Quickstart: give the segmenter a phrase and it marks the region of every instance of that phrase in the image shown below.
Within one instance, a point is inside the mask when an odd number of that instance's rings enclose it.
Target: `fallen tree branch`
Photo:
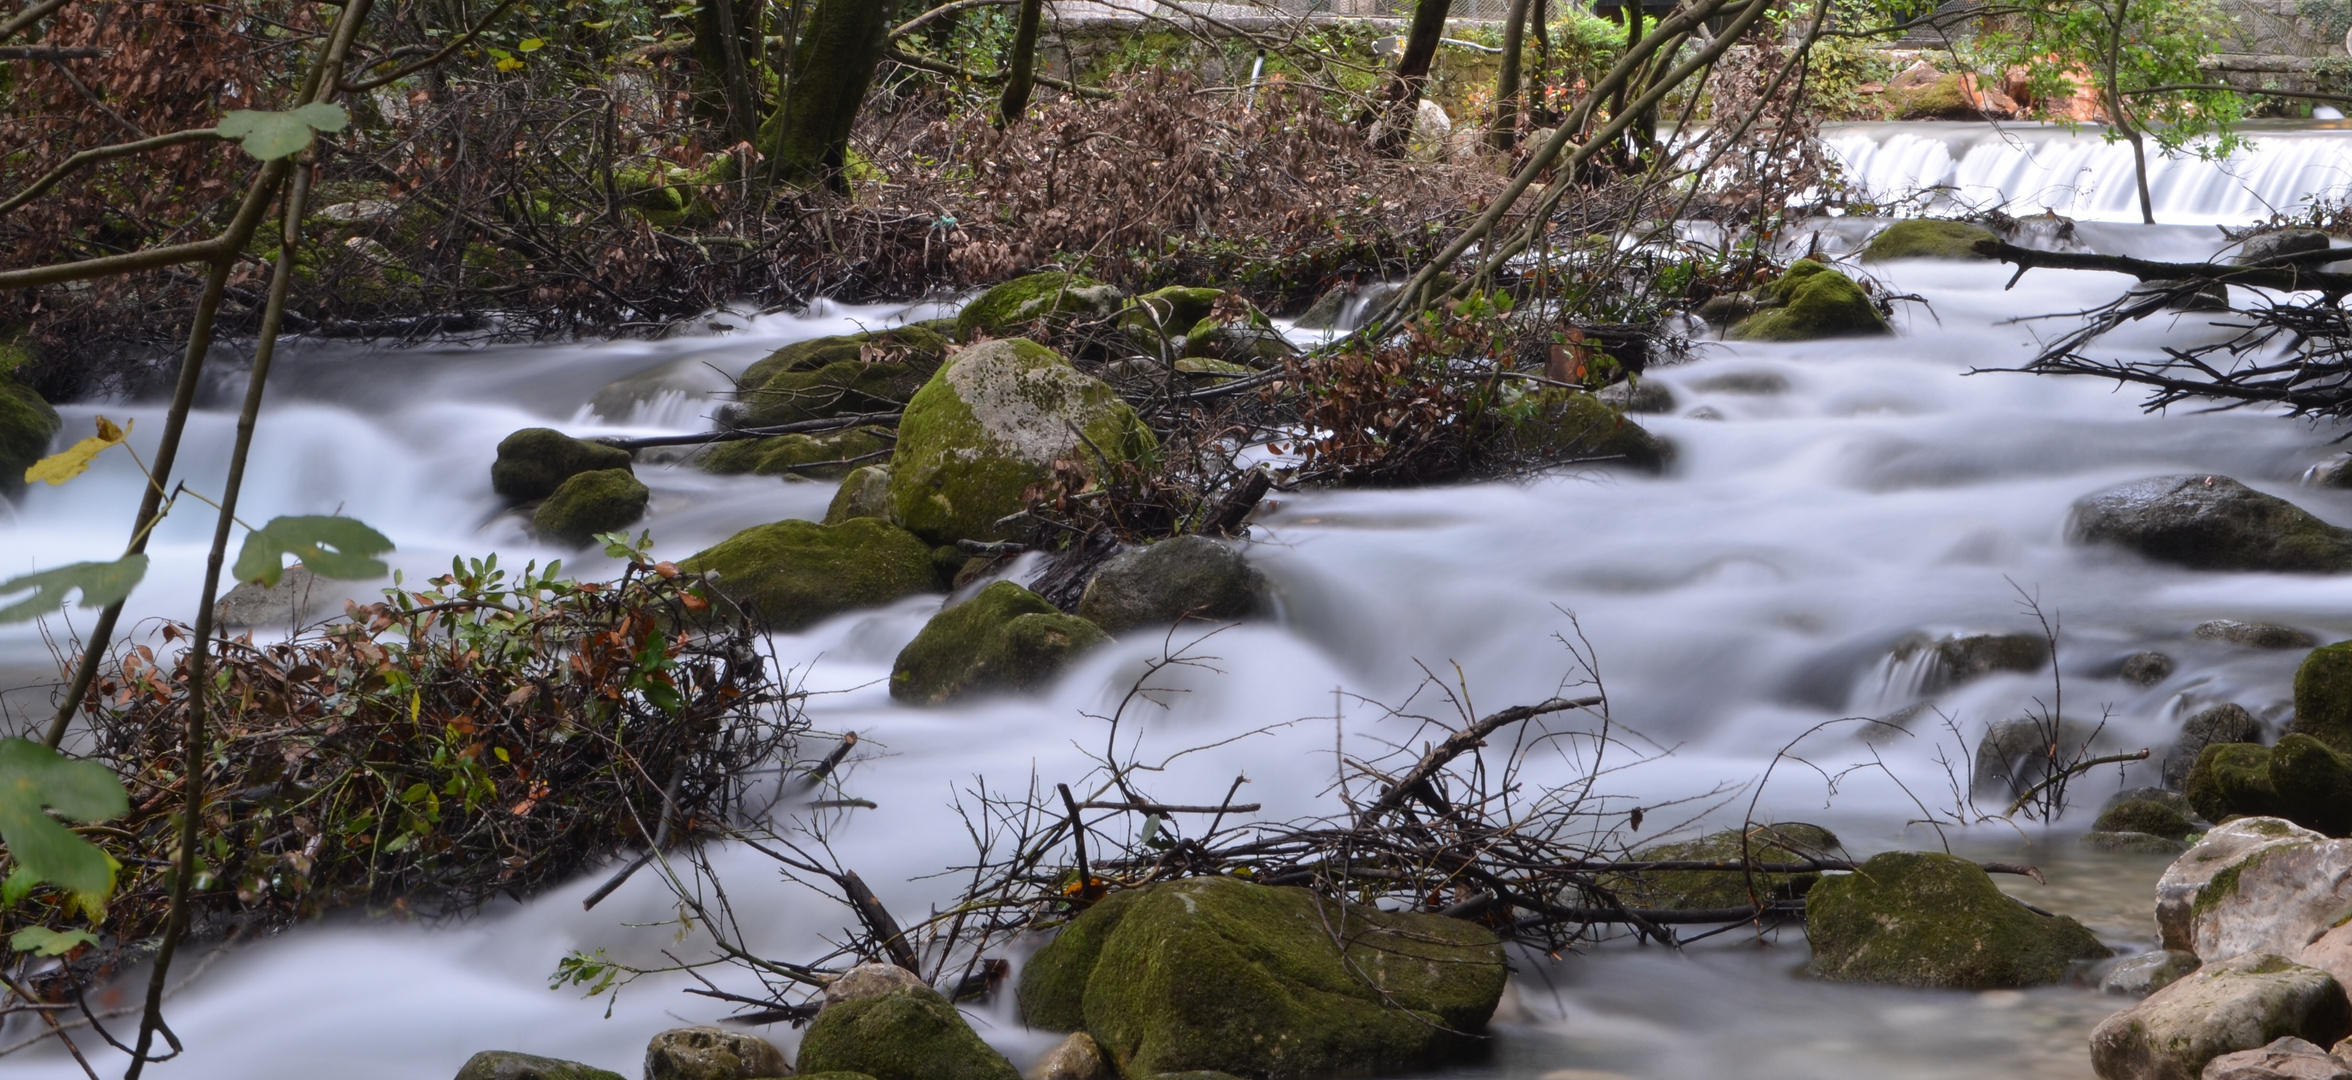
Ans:
[[[2009,284],[2012,288],[2028,269],[2047,268],[2108,271],[2131,275],[2143,281],[2172,280],[2206,281],[2285,291],[2319,290],[2333,297],[2352,292],[2352,274],[2325,272],[2301,268],[2297,263],[2343,261],[2351,252],[2317,251],[2277,257],[2246,265],[2159,262],[2127,256],[2047,251],[2021,247],[1998,240],[1981,240],[1974,246],[1977,253],[2019,267]]]
[[[1420,798],[1442,813],[1447,809],[1428,786],[1431,779],[1456,757],[1482,745],[1485,739],[1503,727],[1545,714],[1600,705],[1604,699],[1594,696],[1570,700],[1557,698],[1534,705],[1514,706],[1487,717],[1456,733],[1428,751],[1416,766],[1387,790],[1359,816],[1359,821],[1367,821],[1396,809],[1408,798]]]
[[[627,438],[613,437],[591,440],[633,452],[652,447],[714,443],[755,439],[788,434],[828,431],[868,424],[896,424],[904,414],[900,411],[891,411],[850,415],[755,428],[726,429],[692,434]]]

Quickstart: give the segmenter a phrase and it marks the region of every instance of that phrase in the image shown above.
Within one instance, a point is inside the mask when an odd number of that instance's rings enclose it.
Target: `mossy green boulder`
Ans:
[[[829,506],[823,524],[837,525],[853,518],[865,517],[889,521],[891,512],[889,497],[889,469],[887,465],[870,465],[857,468],[844,477]]]
[[[2286,500],[2254,490],[2227,476],[2173,474],[2131,482],[2089,494],[2074,503],[2066,530],[2067,542],[2080,545],[2113,545],[2151,559],[2202,570],[2331,573],[2352,569],[2352,531],[2333,526]]]
[[[1940,74],[1931,80],[1907,87],[1891,89],[1886,94],[1892,120],[1977,120],[1983,118],[1984,112],[1977,104],[1961,74]]]
[[[2184,840],[2197,830],[2197,826],[2180,810],[2167,803],[2153,799],[2134,799],[2115,804],[2102,811],[2092,826],[2094,832],[2142,834],[2174,841]]]
[[[0,494],[13,495],[25,488],[24,472],[48,454],[50,445],[63,424],[59,415],[39,394],[5,374],[0,374]]]
[[[718,443],[698,456],[696,463],[706,471],[723,475],[749,474],[784,477],[837,478],[859,467],[858,461],[889,451],[893,445],[885,429],[857,428],[835,432],[786,435]]]
[[[1118,311],[1126,299],[1118,289],[1075,274],[1055,271],[1024,276],[993,286],[969,303],[957,316],[957,340],[969,342],[984,337],[1029,334],[1042,322],[1050,329],[1058,329],[1073,318],[1110,316]]]
[[[650,490],[627,469],[604,469],[575,474],[561,483],[533,512],[532,531],[541,537],[575,546],[585,546],[596,534],[624,529],[642,518],[650,498]]]
[[[1034,593],[1014,583],[1001,581],[988,585],[970,599],[935,615],[896,658],[890,681],[890,694],[899,701],[932,706],[975,692],[1024,690],[1047,682],[1076,657],[1110,639],[1093,623],[1064,613]]]
[[[1372,1075],[1431,1067],[1475,1045],[1504,989],[1508,970],[1497,938],[1478,924],[1423,913],[1393,912],[1325,899],[1301,888],[1259,886],[1225,876],[1173,881],[1113,894],[1074,920],[1024,968],[1018,994],[1023,1017],[1032,1027],[1090,1033],[1122,1077],[1209,1070],[1260,1080]]]
[[[1098,476],[1128,461],[1147,461],[1157,454],[1157,439],[1109,385],[1078,371],[1056,353],[1033,342],[1018,338],[997,340],[965,348],[937,372],[908,405],[891,462],[890,486],[894,518],[931,544],[1011,539],[1000,520],[1028,509],[1030,488],[1047,480],[1056,461],[1073,461]]]
[[[548,428],[528,428],[514,432],[501,441],[491,471],[493,491],[514,502],[547,498],[567,479],[583,472],[632,468],[633,458],[629,451],[609,445],[578,439]]]
[[[453,1080],[624,1080],[619,1074],[580,1063],[511,1051],[483,1051],[472,1056],[459,1070]]]
[[[1794,342],[1828,338],[1890,335],[1894,332],[1860,285],[1846,275],[1814,260],[1802,259],[1790,265],[1780,278],[1753,291],[1752,296],[1760,309],[1734,326],[1726,335],[1728,339],[1769,342]]]
[[[1997,235],[1979,225],[1953,220],[1919,218],[1897,221],[1873,236],[1859,257],[1865,262],[1879,262],[1903,259],[1983,260],[1991,257],[1977,252],[1975,245],[1983,241],[1998,241]]]
[[[2111,952],[2074,918],[2037,914],[2000,891],[1981,867],[1943,853],[1889,852],[1872,857],[1850,874],[1825,877],[1807,893],[1807,932],[1813,946],[1812,973],[1827,980],[1960,989],[1987,989],[2045,985],[2061,980],[2071,961],[2107,957]]]
[[[733,427],[762,427],[853,414],[898,411],[931,376],[945,357],[948,341],[925,327],[908,327],[814,339],[784,347],[750,366],[737,380],[737,400],[720,411],[720,422]]]
[[[2309,652],[2299,666],[2293,681],[2294,717],[2287,730],[2311,736],[2338,750],[2352,752],[2352,640],[2319,647]]]
[[[688,572],[718,571],[717,591],[770,628],[795,631],[842,612],[886,604],[905,596],[932,591],[939,587],[930,547],[904,530],[875,518],[855,518],[832,526],[798,519],[751,527],[679,563]]]
[[[1792,873],[1689,871],[1644,871],[1639,873],[1607,876],[1602,882],[1626,906],[1650,909],[1725,909],[1802,898],[1820,877],[1819,873]],[[1747,865],[1800,863],[1839,857],[1840,842],[1829,830],[1803,822],[1724,830],[1694,840],[1653,845],[1636,851],[1630,858],[1637,861],[1706,861]]]
[[[1226,294],[1223,290],[1205,287],[1171,286],[1135,297],[1120,314],[1120,324],[1132,330],[1173,338],[1180,337],[1209,316],[1216,302]]]
[[[1672,462],[1672,445],[1625,417],[1623,410],[1586,392],[1559,387],[1545,387],[1524,396],[1507,408],[1500,434],[1509,453],[1544,457],[1564,463],[1623,464],[1656,473]]]
[[[2217,823],[2235,817],[2278,817],[2331,837],[2352,837],[2352,756],[2341,753],[2309,735],[2290,732],[2271,748],[2252,744],[2214,744],[2203,749],[2185,784],[2189,802],[2199,815]]]
[[[795,1066],[798,1076],[851,1073],[882,1080],[1020,1080],[1019,1071],[978,1036],[944,997],[927,987],[916,987],[826,1004],[803,1037]]]

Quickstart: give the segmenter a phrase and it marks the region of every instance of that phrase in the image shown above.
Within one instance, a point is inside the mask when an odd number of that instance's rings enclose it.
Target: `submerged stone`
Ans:
[[[1074,920],[1025,967],[1018,992],[1023,1018],[1034,1028],[1091,1033],[1122,1077],[1211,1070],[1256,1080],[1372,1075],[1431,1067],[1474,1046],[1501,996],[1508,972],[1500,944],[1489,931],[1473,923],[1420,913],[1388,912],[1319,898],[1305,889],[1254,885],[1229,877],[1197,877],[1111,894]]]
[[[938,582],[929,547],[903,529],[873,518],[854,518],[833,526],[795,519],[753,527],[678,563],[687,572],[719,571],[717,590],[770,628],[796,630],[841,612],[883,605],[908,595],[936,590]]]
[[[1244,619],[1259,610],[1265,581],[1231,545],[1193,534],[1174,538],[1121,553],[1106,561],[1084,587],[1076,613],[1109,633],[1121,633],[1134,628],[1164,628],[1186,617],[1212,621]]]
[[[549,428],[527,428],[512,433],[498,444],[498,455],[490,470],[494,492],[514,502],[547,498],[570,476],[592,471],[632,468],[633,456],[625,449],[574,438]]]
[[[2160,652],[2144,651],[2127,656],[2120,664],[2118,674],[2124,681],[2140,687],[2150,687],[2165,681],[2178,667],[2172,658]]]
[[[1673,458],[1672,444],[1625,418],[1623,412],[1592,394],[1559,387],[1545,387],[1527,395],[1501,432],[1510,449],[1567,463],[1622,464],[1653,472],[1663,471]]]
[[[2039,915],[2001,892],[1979,866],[1944,854],[1924,852],[1888,852],[1872,857],[1851,874],[1826,877],[1807,893],[1807,932],[1815,950],[1810,970],[1826,980],[1979,990],[2040,985],[2061,981],[2071,961],[2108,957],[2110,951],[2072,917]]]
[[[2191,953],[2159,949],[2124,958],[2111,966],[2101,980],[2100,987],[2103,993],[2138,998],[2145,998],[2198,968],[2201,962]]]
[[[2166,802],[2154,799],[2135,799],[2116,804],[2103,810],[2094,823],[2093,829],[2106,832],[2141,833],[2178,841],[2198,830],[2183,812]]]
[[[935,615],[897,657],[891,674],[890,694],[899,701],[934,706],[974,692],[1024,690],[1046,683],[1076,657],[1109,640],[1093,623],[1064,613],[1034,593],[1012,582],[1000,581],[988,585],[970,599]]]
[[[2256,491],[2226,476],[2174,475],[2131,482],[2088,495],[2074,503],[2066,531],[2068,542],[2080,545],[2116,545],[2155,560],[2208,570],[2300,572],[2336,572],[2352,567],[2352,531],[2332,526],[2285,500]]]
[[[1893,331],[1860,285],[1844,274],[1809,258],[1792,263],[1780,278],[1753,291],[1753,297],[1760,309],[1734,326],[1726,335],[1731,340],[1786,342],[1842,337],[1891,335]]]
[[[1944,219],[1915,218],[1895,222],[1873,236],[1859,256],[1863,262],[1875,262],[1903,259],[1984,260],[1991,257],[1976,251],[1975,245],[1984,241],[1998,241],[1998,236],[1989,230],[1971,223]]]
[[[2200,624],[2193,630],[2196,637],[2263,649],[2311,648],[2318,643],[2308,634],[2293,628],[2275,624],[2216,618]]]
[[[798,1074],[857,1073],[879,1080],[1021,1080],[1017,1069],[978,1036],[945,997],[927,987],[903,989],[841,1001],[822,1009],[802,1039],[796,1063]]]
[[[627,469],[606,469],[576,473],[565,480],[533,511],[532,531],[541,537],[577,547],[587,545],[596,534],[624,529],[641,519],[650,499],[650,490]]]

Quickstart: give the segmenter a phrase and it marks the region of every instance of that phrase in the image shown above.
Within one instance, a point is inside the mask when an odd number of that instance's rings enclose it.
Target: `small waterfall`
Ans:
[[[2071,133],[2056,125],[1912,122],[1830,125],[1823,134],[1857,193],[1885,203],[1941,186],[1940,203],[1971,208],[1998,207],[2016,216],[2049,212],[2083,220],[2136,222],[2140,219],[2130,144],[2106,142],[2101,128],[2091,125]],[[2340,198],[2352,191],[2352,130],[2335,124],[2282,126],[2256,122],[2243,129],[2251,145],[2225,160],[2209,162],[2190,156],[2167,159],[2150,150],[2150,193],[2157,221],[2166,224],[2246,224],[2274,213],[2293,213],[2312,199]]]

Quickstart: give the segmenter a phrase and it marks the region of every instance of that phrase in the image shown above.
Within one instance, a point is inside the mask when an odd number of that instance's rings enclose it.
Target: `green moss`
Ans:
[[[1170,286],[1134,298],[1122,312],[1120,322],[1122,326],[1155,332],[1167,336],[1175,336],[1186,331],[1208,317],[1216,302],[1225,295],[1223,290],[1204,287]]]
[[[1120,301],[1115,289],[1079,275],[1057,271],[1024,276],[994,286],[969,303],[958,316],[956,339],[969,342],[982,335],[994,337],[1028,332],[1039,320],[1054,322],[1072,315],[1108,315]]]
[[[856,518],[833,526],[793,519],[748,529],[678,564],[688,572],[719,571],[718,591],[774,629],[795,630],[842,612],[876,606],[938,587],[928,546],[904,530],[872,518]]]
[[[725,475],[750,474],[785,477],[837,478],[859,467],[852,461],[890,449],[892,443],[884,429],[859,428],[813,435],[794,434],[751,440],[739,440],[717,444],[696,459],[696,464],[708,472]]]
[[[1568,461],[1618,462],[1653,471],[1663,470],[1672,460],[1672,446],[1625,417],[1623,411],[1589,393],[1559,387],[1544,387],[1523,397],[1506,411],[1511,421],[1504,427],[1504,436],[1518,450]]]
[[[2352,836],[2352,758],[2308,735],[2290,732],[2274,747],[2232,743],[2207,746],[2190,772],[2186,786],[2190,806],[2209,820],[2220,821],[2236,816],[2278,817],[2331,837]]]
[[[1768,901],[1802,897],[1821,876],[1813,873],[1792,874],[1689,871],[1653,871],[1632,875],[1613,875],[1601,882],[1630,907],[1718,909],[1745,906],[1756,900]],[[1726,830],[1691,841],[1653,845],[1635,852],[1631,858],[1643,861],[1693,861],[1740,862],[1744,848],[1747,864],[1800,862],[1833,856],[1840,844],[1830,831],[1811,824],[1790,824]]]
[[[2151,799],[2134,799],[2109,808],[2100,814],[2093,826],[2095,831],[2144,834],[2175,840],[2182,840],[2196,830],[2186,816],[2173,807]]]
[[[1810,970],[1828,980],[1948,988],[1981,989],[2041,985],[2060,981],[2070,961],[2106,957],[2110,952],[2074,918],[2038,915],[1999,891],[1982,868],[1941,853],[1891,852],[1872,857],[1851,874],[1823,878],[1807,895],[1807,932],[1815,950]]]
[[[2320,647],[2308,653],[2296,672],[2293,685],[2295,712],[2289,731],[2310,735],[2338,750],[2352,752],[2352,640]]]
[[[24,472],[48,454],[50,446],[63,423],[55,410],[34,391],[10,377],[0,375],[0,494],[13,494],[24,489]]]
[[[859,1073],[880,1080],[1021,1080],[1016,1069],[975,1034],[954,1007],[937,992],[921,987],[830,1004],[820,1012],[802,1040],[796,1064],[796,1074]]]
[[[2190,916],[2192,920],[2237,894],[2240,879],[2247,870],[2260,866],[2268,856],[2268,849],[2257,851],[2239,862],[2226,867],[2214,874],[2198,892],[2190,907]]]
[[[933,706],[973,692],[1026,689],[1049,681],[1073,658],[1110,640],[1101,630],[1085,620],[1063,613],[1034,593],[1008,581],[991,583],[968,601],[937,613],[895,659],[889,690],[895,699]]]
[[[890,520],[889,483],[889,468],[885,465],[870,465],[857,468],[844,477],[827,511],[823,524],[836,525],[851,519],[862,517]]]
[[[1249,365],[1253,368],[1271,367],[1299,354],[1297,348],[1258,316],[1256,320],[1231,323],[1221,323],[1206,319],[1195,325],[1184,339],[1182,354],[1187,357],[1215,359]]]
[[[1508,972],[1494,936],[1474,923],[1415,913],[1394,913],[1322,899],[1303,889],[1259,886],[1213,876],[1158,884],[1086,911],[1029,962],[1019,991],[1024,1015],[1035,1025],[1072,1026],[1071,989],[1082,986],[1077,1014],[1123,1077],[1209,1069],[1260,1080],[1375,1074],[1428,1067],[1472,1045],[1496,1006]]]
[[[1984,113],[1973,104],[1960,75],[1956,73],[1943,75],[1923,85],[1905,90],[1890,91],[1887,96],[1892,107],[1893,119],[1981,119]]]
[[[928,329],[910,328],[816,339],[788,346],[753,364],[738,380],[738,401],[723,412],[724,421],[737,426],[758,427],[859,413],[892,411],[901,408],[938,368],[947,348],[946,340]]]
[[[947,351],[948,340],[940,331],[924,323],[885,330],[816,338],[781,347],[749,367],[737,378],[738,391],[751,394],[779,373],[816,371],[841,362],[871,358],[879,361],[901,358],[927,363],[933,369]]]
[[[1727,334],[1729,339],[1786,342],[1838,337],[1887,335],[1893,332],[1861,287],[1846,275],[1807,258],[1793,263],[1779,279],[1755,290],[1755,299],[1763,308],[1740,323]]]
[[[1149,461],[1157,452],[1156,438],[1110,386],[1078,371],[1051,350],[1022,339],[1003,339],[967,348],[937,372],[908,404],[891,464],[890,485],[893,517],[932,544],[1009,538],[997,522],[1028,508],[1030,489],[1045,480],[1055,459],[1075,457],[1098,475],[1124,461]]]
[[[1860,256],[1865,263],[1902,259],[1981,260],[1990,257],[1978,253],[1973,246],[1979,242],[1998,239],[1992,232],[1977,225],[1959,221],[1920,218],[1898,221],[1885,228],[1872,238]]]
[[[547,428],[528,428],[512,433],[499,444],[497,458],[491,468],[492,489],[509,500],[524,501],[549,497],[566,478],[588,471],[632,468],[633,456],[627,450],[577,439]]]
[[[585,546],[599,533],[621,530],[641,519],[650,498],[649,489],[625,469],[603,469],[574,474],[562,482],[533,513],[532,530],[543,537],[575,546]]]
[[[623,1080],[619,1074],[575,1062],[508,1051],[485,1051],[473,1055],[457,1073],[454,1080]]]
[[[2270,816],[2279,812],[2278,795],[2271,783],[2269,768],[2271,748],[2249,743],[2224,743],[2205,746],[2190,772],[2183,788],[2191,809],[2208,821],[2219,822],[2234,816]]]

